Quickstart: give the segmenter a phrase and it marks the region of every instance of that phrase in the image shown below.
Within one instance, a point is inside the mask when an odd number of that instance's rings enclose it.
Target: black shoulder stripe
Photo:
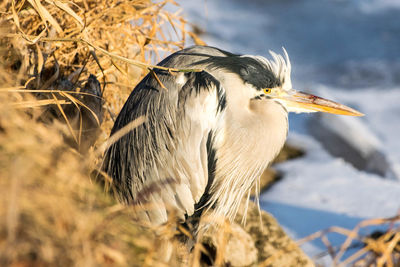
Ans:
[[[224,110],[226,106],[226,96],[225,91],[222,87],[220,83],[216,78],[205,71],[195,72],[186,73],[185,76],[187,79],[187,81],[180,91],[178,98],[178,107],[184,104],[189,96],[194,92],[197,96],[203,89],[209,92],[215,88],[216,90],[218,101],[218,105],[217,112],[220,112]]]
[[[206,147],[207,145],[208,165],[208,179],[206,187],[204,192],[198,203],[195,204],[195,213],[191,216],[195,218],[200,218],[201,215],[204,209],[207,208],[207,204],[211,197],[210,190],[212,184],[213,184],[215,176],[216,165],[217,161],[216,155],[216,151],[214,147],[214,134],[211,130],[208,135],[207,142]]]
[[[218,83],[217,91],[218,103],[218,107],[217,112],[222,112],[226,107],[226,93],[224,88],[219,84]]]

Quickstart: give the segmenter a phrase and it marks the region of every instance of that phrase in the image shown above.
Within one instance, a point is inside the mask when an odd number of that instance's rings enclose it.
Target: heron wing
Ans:
[[[107,150],[103,165],[105,170],[113,179],[114,184],[121,199],[127,203],[137,204],[141,208],[138,212],[140,217],[153,223],[162,223],[166,221],[169,210],[176,209],[178,217],[191,216],[195,211],[195,206],[201,199],[212,176],[209,169],[212,152],[211,138],[212,134],[218,127],[219,119],[225,106],[225,92],[216,79],[205,71],[173,74],[166,71],[158,70],[147,76],[138,84],[129,97],[116,120],[112,130],[112,134],[140,116],[146,116],[146,122],[136,128],[118,140]]]

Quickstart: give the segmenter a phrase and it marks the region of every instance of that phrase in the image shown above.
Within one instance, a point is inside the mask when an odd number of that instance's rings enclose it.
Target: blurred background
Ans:
[[[268,1],[220,0],[218,1],[178,1],[188,15],[188,19],[206,33],[202,36],[209,45],[218,45],[227,50],[242,53],[266,55],[268,50],[281,51],[282,46],[287,49],[294,64],[293,76],[296,82],[302,82],[306,87],[311,81],[348,88],[377,86],[381,88],[400,84],[400,23],[398,19],[400,8],[400,2],[395,0],[324,0],[320,1],[310,0],[288,0],[282,1],[272,0]]]
[[[292,77],[294,89],[306,91],[341,102],[365,113],[365,117],[355,118],[320,114],[290,115],[290,132],[285,150],[301,156],[274,164],[279,180],[261,193],[261,208],[273,214],[291,237],[296,240],[333,226],[351,229],[364,220],[373,219],[372,227],[362,227],[357,247],[344,256],[362,251],[368,240],[370,245],[366,260],[388,262],[396,256],[399,263],[400,239],[400,143],[399,139],[400,129],[400,0],[216,0],[212,1],[176,0],[180,6],[175,6],[173,0],[77,0],[72,2],[64,1],[0,1],[0,124],[0,219],[0,252],[0,266],[111,266],[154,266],[161,261],[157,250],[160,246],[159,237],[132,222],[131,206],[121,206],[111,194],[106,194],[110,181],[97,175],[106,141],[116,116],[129,94],[147,71],[150,62],[156,63],[167,55],[192,43],[202,43],[196,34],[209,45],[240,54],[257,54],[269,58],[269,49],[281,54],[283,46],[287,49],[292,63]],[[256,206],[245,228],[251,233],[250,244],[257,245],[258,252],[233,255],[243,259],[286,266],[280,260],[298,260],[299,252],[274,221],[263,212],[264,223],[261,231]],[[330,246],[320,238],[301,246],[313,259],[324,266],[333,266],[327,253],[347,248],[342,235],[329,233]],[[374,219],[397,216],[380,227],[383,221]],[[175,226],[165,233],[172,241]]]
[[[261,207],[273,214],[294,239],[298,239],[315,232],[333,226],[352,228],[363,219],[395,216],[400,210],[400,104],[400,1],[394,0],[267,0],[219,0],[215,1],[176,1],[181,5],[186,18],[199,33],[201,38],[209,45],[240,54],[255,54],[269,57],[269,49],[281,54],[283,46],[288,51],[292,64],[292,82],[295,89],[312,92],[317,95],[327,97],[349,105],[366,114],[363,118],[347,118],[329,115],[290,115],[289,143],[304,150],[306,156],[275,166],[283,175],[283,179],[261,195]],[[319,240],[303,248],[311,257],[326,248]],[[329,237],[335,246],[344,240],[338,234]]]

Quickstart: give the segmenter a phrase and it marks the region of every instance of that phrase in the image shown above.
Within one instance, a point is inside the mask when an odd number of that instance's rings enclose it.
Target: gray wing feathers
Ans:
[[[157,70],[156,74],[167,90],[163,89],[157,80],[150,75],[146,76],[133,91],[121,111],[112,130],[112,134],[139,116],[146,115],[146,122],[123,137],[110,147],[106,152],[103,167],[106,172],[113,178],[114,184],[120,197],[124,202],[137,205],[140,209],[137,213],[141,220],[148,220],[155,224],[167,221],[167,212],[170,208],[177,209],[179,216],[189,215],[193,214],[195,205],[203,194],[208,180],[207,157],[207,136],[217,123],[219,83],[209,74],[205,72],[171,74],[165,71]]]

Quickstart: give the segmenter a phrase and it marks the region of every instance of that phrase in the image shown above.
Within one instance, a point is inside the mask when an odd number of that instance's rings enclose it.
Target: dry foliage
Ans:
[[[167,0],[156,3],[146,0],[108,1],[104,0],[60,1],[42,1],[36,0],[16,1],[12,0],[1,3],[1,10],[7,10],[3,13],[0,24],[3,29],[2,43],[6,45],[7,53],[7,67],[15,69],[26,78],[35,78],[29,85],[28,89],[44,91],[53,90],[54,95],[47,94],[49,98],[41,102],[21,102],[19,106],[28,107],[52,104],[71,104],[82,106],[76,100],[75,95],[68,94],[67,100],[64,91],[62,96],[57,90],[56,81],[67,80],[77,87],[88,78],[89,74],[94,74],[101,83],[104,90],[102,95],[105,100],[106,116],[102,126],[104,131],[103,140],[107,137],[114,118],[132,89],[147,70],[153,67],[149,63],[152,59],[157,61],[168,53],[184,46],[187,35],[195,37],[194,34],[185,30],[186,21],[180,17],[179,12],[173,13],[165,11],[164,5],[175,2]],[[78,141],[77,134],[70,129],[75,141]],[[65,99],[62,103],[57,99]]]
[[[8,95],[0,94],[0,119],[0,168],[1,172],[0,191],[0,266],[70,266],[74,265],[87,266],[102,264],[125,264],[141,266],[145,259],[146,251],[152,249],[152,236],[131,223],[131,217],[126,209],[120,206],[97,185],[92,183],[89,178],[90,164],[64,143],[61,133],[63,129],[56,126],[49,127],[34,120],[36,113],[28,114],[8,103],[13,101]]]
[[[359,223],[354,229],[350,230],[339,227],[334,227],[321,231],[315,233],[297,242],[301,245],[312,240],[319,238],[323,242],[327,249],[327,254],[332,258],[333,266],[341,267],[346,266],[353,266],[360,267],[365,266],[384,267],[393,267],[400,266],[400,215],[391,218],[373,219],[365,220]],[[346,237],[345,241],[336,249],[330,242],[327,235],[331,233],[336,233]],[[367,227],[386,228],[385,232],[381,230],[375,231],[369,235],[360,234],[360,230]],[[352,254],[344,258],[344,254],[351,249]],[[314,260],[325,255],[325,252],[321,255],[317,255]]]
[[[68,116],[67,109],[86,110],[91,113],[96,123],[102,122],[97,113],[83,103],[82,94],[103,99],[106,111],[98,144],[103,144],[108,135],[114,118],[132,89],[142,76],[153,67],[149,62],[161,58],[166,53],[183,47],[187,35],[195,36],[185,30],[185,22],[178,14],[165,11],[164,6],[173,1],[161,1],[157,3],[143,0],[111,1],[102,0],[64,1],[51,1],[28,0],[24,1],[6,1],[1,3],[0,36],[0,85],[0,206],[0,234],[0,265],[37,266],[88,266],[108,265],[151,266],[161,262],[156,252],[158,241],[153,232],[134,223],[129,209],[120,205],[98,184],[90,179],[92,170],[97,168],[102,151],[91,149],[83,156],[65,143],[66,135],[79,145],[82,125],[75,126]],[[101,83],[101,95],[92,95],[81,91],[92,73]],[[43,123],[42,116],[50,108],[58,112],[59,120]]]
[[[149,0],[79,0],[75,1],[43,0],[12,1],[0,2],[0,60],[0,122],[0,257],[0,265],[23,266],[89,266],[108,265],[151,266],[163,264],[156,250],[161,244],[153,232],[163,235],[168,239],[174,237],[176,226],[174,222],[156,231],[151,231],[134,223],[129,209],[120,205],[98,184],[90,179],[91,172],[98,167],[102,150],[115,117],[132,89],[145,73],[155,67],[150,64],[151,60],[157,61],[170,52],[183,47],[188,35],[197,43],[202,43],[195,35],[185,29],[186,21],[177,13],[167,12],[163,7],[174,2],[166,0],[155,3]],[[329,230],[345,233],[349,238],[337,254],[332,254],[337,265],[344,265],[351,260],[340,260],[353,239],[361,238],[365,245],[352,260],[353,265],[365,261],[376,266],[399,266],[399,228],[393,228],[377,239],[357,237],[357,230],[349,231],[334,229]],[[91,149],[83,156],[65,143],[65,135],[80,145],[82,126],[82,120],[75,125],[66,114],[67,107],[90,111],[96,123],[101,124],[101,134],[97,140],[96,149]],[[104,100],[105,114],[103,120],[89,107],[82,102],[82,95],[87,95]],[[81,92],[92,73],[101,83],[101,95],[92,95]],[[45,123],[40,119],[50,107],[58,112],[58,117],[64,119]],[[193,266],[199,266],[200,252],[207,253],[198,243],[190,260]],[[185,260],[174,258],[170,264],[185,264]],[[318,237],[324,238],[325,232],[320,232],[305,241]],[[223,255],[217,253],[216,263],[222,263]],[[221,233],[230,232],[229,224]],[[175,242],[175,249],[183,249]],[[223,237],[221,246],[227,245]]]

